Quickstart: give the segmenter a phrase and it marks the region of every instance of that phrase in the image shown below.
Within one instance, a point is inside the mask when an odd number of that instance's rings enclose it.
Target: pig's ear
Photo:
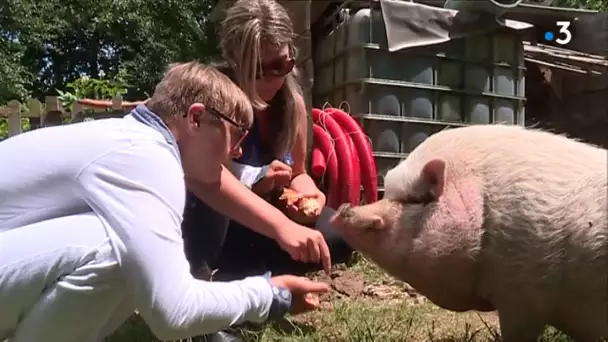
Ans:
[[[440,159],[432,159],[426,163],[422,170],[422,178],[425,184],[425,188],[429,191],[430,195],[436,200],[441,196],[444,190],[445,184],[445,176],[446,164],[444,160]]]

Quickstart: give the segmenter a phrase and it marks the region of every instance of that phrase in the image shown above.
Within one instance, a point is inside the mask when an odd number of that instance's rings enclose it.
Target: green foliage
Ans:
[[[525,0],[524,2],[536,4],[549,4],[552,6],[567,8],[587,9],[601,11],[608,11],[608,0],[549,0]]]
[[[29,95],[28,85],[33,81],[33,74],[22,62],[24,47],[18,43],[13,41],[8,37],[1,35],[2,31],[0,28],[0,104],[5,103],[13,99],[23,100]]]
[[[0,5],[0,107],[13,99],[24,101],[31,97],[41,99],[56,92],[67,107],[78,98],[110,98],[117,94],[123,95],[125,99],[140,100],[149,96],[169,63],[192,60],[205,61],[217,53],[217,44],[213,28],[207,17],[217,0],[4,0]],[[5,118],[0,118],[0,139],[7,136],[7,124]]]
[[[570,8],[579,8],[595,10],[602,11],[608,11],[608,0],[557,0],[552,4],[555,6]]]
[[[126,72],[122,71],[110,79],[106,78],[100,79],[91,78],[87,76],[83,76],[66,85],[67,91],[56,90],[65,109],[70,109],[73,103],[82,98],[103,99],[110,99],[117,95],[122,95],[126,93],[128,86],[124,80]],[[8,137],[8,124],[7,120],[0,120],[0,140],[4,139]],[[24,132],[30,130],[30,122],[28,118],[22,118],[22,129]],[[20,109],[22,113],[28,111],[27,107],[23,102]]]
[[[122,68],[118,74],[111,78],[101,78],[99,79],[83,76],[71,82],[66,85],[67,91],[56,90],[63,105],[66,108],[70,107],[76,100],[85,98],[98,99],[110,99],[118,95],[123,95],[127,93],[129,85],[125,81],[125,77],[128,76]]]
[[[0,141],[4,139],[8,138],[8,124],[7,120],[0,120]],[[30,122],[29,118],[22,118],[21,121],[22,131],[25,132],[30,130]]]

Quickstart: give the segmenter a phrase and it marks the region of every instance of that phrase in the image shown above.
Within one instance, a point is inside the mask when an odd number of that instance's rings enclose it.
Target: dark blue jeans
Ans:
[[[295,261],[273,240],[251,230],[212,209],[199,199],[193,193],[188,193],[182,228],[182,232],[185,243],[185,252],[193,273],[198,274],[200,270],[218,269],[218,274],[213,278],[220,280],[230,280],[243,278],[247,276],[260,274],[266,271],[271,271],[273,275],[286,274],[303,275],[309,272],[323,269],[322,265],[305,263]],[[352,250],[338,233],[331,228],[327,222],[335,210],[325,207],[314,227],[323,234],[330,250],[333,264],[348,262],[352,255]]]

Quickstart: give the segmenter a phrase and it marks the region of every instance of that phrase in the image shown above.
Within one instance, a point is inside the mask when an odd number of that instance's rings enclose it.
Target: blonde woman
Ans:
[[[254,123],[242,146],[242,155],[232,163],[232,174],[226,168],[215,193],[191,181],[189,190],[193,192],[189,198],[182,228],[186,242],[186,252],[194,272],[203,277],[209,277],[209,269],[217,268],[219,277],[237,278],[270,270],[274,274],[286,273],[303,274],[309,271],[329,268],[332,260],[336,264],[350,258],[352,251],[342,238],[326,226],[332,210],[325,207],[313,228],[301,226],[288,219],[285,215],[261,198],[275,188],[290,187],[304,195],[316,197],[324,206],[326,198],[306,172],[307,112],[298,82],[295,64],[296,52],[292,22],[285,9],[274,0],[238,0],[227,12],[220,29],[221,47],[224,63],[219,69],[228,75],[248,96],[254,108]]]

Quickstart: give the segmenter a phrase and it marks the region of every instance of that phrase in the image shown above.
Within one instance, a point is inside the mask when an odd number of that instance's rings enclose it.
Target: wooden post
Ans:
[[[30,129],[36,129],[41,127],[41,119],[43,115],[43,107],[41,103],[36,99],[28,99],[28,105],[29,111],[24,116],[28,117],[30,121]]]
[[[20,102],[16,100],[12,100],[8,102],[7,108],[9,108],[8,123],[8,135],[9,137],[17,135],[22,133],[21,117]]]
[[[84,117],[84,110],[83,106],[80,103],[76,102],[72,105],[71,118],[71,122],[74,123],[83,121]]]
[[[58,97],[54,96],[46,96],[45,98],[46,108],[46,112],[41,122],[44,127],[51,126],[61,125],[62,123],[63,106],[60,102]]]
[[[123,105],[122,107],[123,101],[123,99],[121,95],[119,94],[115,96],[114,96],[112,100],[112,108],[111,106],[112,111],[119,111],[124,112]]]

